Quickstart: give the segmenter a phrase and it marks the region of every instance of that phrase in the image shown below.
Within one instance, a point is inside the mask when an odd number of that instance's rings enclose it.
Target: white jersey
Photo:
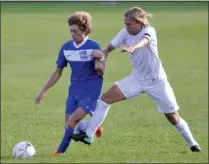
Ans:
[[[123,45],[127,45],[129,46],[134,45],[143,37],[145,37],[149,39],[149,46],[148,46],[144,48],[138,48],[133,55],[131,53],[130,56],[130,61],[131,59],[133,69],[132,74],[138,78],[142,83],[148,84],[153,81],[158,81],[158,80],[166,78],[166,75],[164,70],[162,66],[161,60],[160,60],[158,55],[157,40],[156,32],[154,28],[150,26],[149,26],[142,28],[142,30],[136,35],[130,35],[126,29],[127,28],[123,28],[118,34],[111,42],[111,43],[115,48],[119,48]]]

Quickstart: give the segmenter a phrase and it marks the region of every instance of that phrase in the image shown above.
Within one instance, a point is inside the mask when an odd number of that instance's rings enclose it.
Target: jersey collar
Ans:
[[[77,48],[79,48],[85,44],[88,39],[88,36],[86,36],[84,40],[82,40],[84,41],[77,45],[73,40],[73,45]]]

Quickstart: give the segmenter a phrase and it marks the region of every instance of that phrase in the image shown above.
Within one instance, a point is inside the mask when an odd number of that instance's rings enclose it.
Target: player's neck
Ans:
[[[88,36],[87,36],[81,41],[76,41],[78,42],[74,41],[73,42],[74,46],[77,48],[81,47],[84,43],[85,45],[85,43],[88,39]]]
[[[75,41],[74,39],[74,42],[77,46],[78,45],[84,42],[88,39],[87,35],[86,37],[79,41]]]
[[[84,40],[80,41],[75,41],[73,42],[77,45],[81,44]]]
[[[135,30],[137,31],[132,32],[131,36],[132,35],[138,35],[141,31],[143,27],[140,27],[142,28]]]

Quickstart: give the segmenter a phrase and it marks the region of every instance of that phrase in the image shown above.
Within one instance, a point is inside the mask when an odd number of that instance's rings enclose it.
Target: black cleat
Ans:
[[[86,132],[82,132],[74,134],[71,136],[73,140],[77,142],[77,141],[84,142],[82,143],[86,144],[90,145],[93,141],[91,143],[91,139],[89,142],[89,138],[86,134]]]
[[[85,135],[85,132],[81,131],[81,132],[74,133],[70,136],[73,140],[77,142],[78,141],[82,140],[81,136],[80,135],[82,135],[82,136]]]
[[[190,148],[192,152],[202,152],[202,150],[199,145],[194,145],[196,146],[193,146]]]

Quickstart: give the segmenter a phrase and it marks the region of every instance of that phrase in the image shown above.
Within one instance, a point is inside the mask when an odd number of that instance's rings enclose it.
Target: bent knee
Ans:
[[[77,120],[68,120],[66,123],[66,128],[75,128],[79,121]]]
[[[119,86],[115,85],[111,87],[107,92],[102,95],[101,100],[110,105],[112,104],[126,99],[126,98],[118,87]]]
[[[114,102],[111,97],[108,93],[109,92],[105,93],[104,93],[101,98],[102,101],[105,102],[105,103],[110,105],[114,103]]]
[[[178,124],[180,120],[180,116],[179,116],[178,112],[173,112],[175,113],[165,113],[166,118],[168,119],[171,124],[176,125]]]

